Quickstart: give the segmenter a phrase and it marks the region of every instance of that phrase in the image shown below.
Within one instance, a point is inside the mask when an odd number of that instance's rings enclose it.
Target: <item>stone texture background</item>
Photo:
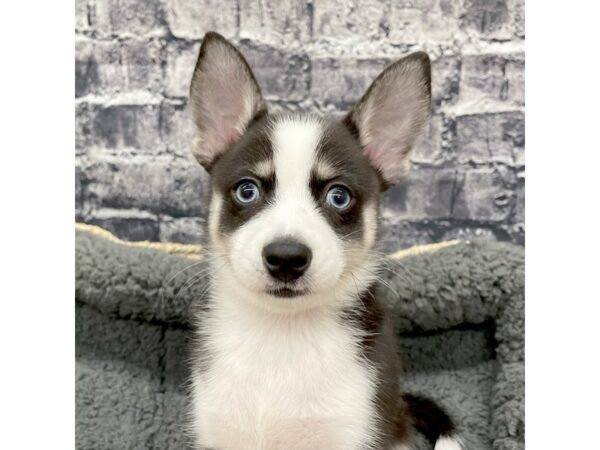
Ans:
[[[187,89],[203,33],[216,30],[240,46],[253,68],[272,110],[309,110],[331,113],[347,111],[386,64],[413,50],[426,50],[433,62],[433,116],[427,134],[412,156],[413,168],[409,181],[388,191],[382,216],[384,243],[388,250],[445,239],[481,237],[524,244],[524,7],[522,0],[426,0],[404,1],[382,0],[345,1],[335,0],[76,0],[76,219],[105,227],[123,239],[201,242],[204,227],[206,175],[189,154],[193,125],[186,107]]]

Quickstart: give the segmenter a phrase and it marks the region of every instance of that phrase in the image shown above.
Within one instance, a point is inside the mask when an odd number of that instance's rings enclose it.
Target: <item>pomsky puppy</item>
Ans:
[[[191,425],[197,448],[220,450],[327,450],[410,449],[414,431],[422,432],[437,450],[463,449],[450,417],[430,399],[400,393],[399,372],[394,333],[376,293],[377,276],[382,254],[375,250],[381,193],[408,174],[409,153],[428,121],[431,101],[430,60],[424,52],[413,53],[388,66],[375,80],[350,113],[342,121],[313,114],[269,114],[254,75],[241,53],[219,34],[211,32],[204,37],[191,83],[189,102],[197,130],[192,149],[197,160],[211,175],[211,196],[208,221],[210,281],[209,297],[199,310],[192,373]]]

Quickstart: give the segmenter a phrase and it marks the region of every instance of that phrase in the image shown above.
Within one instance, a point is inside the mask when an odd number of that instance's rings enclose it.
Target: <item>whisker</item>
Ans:
[[[357,230],[354,230],[354,231],[340,237],[341,240],[348,238],[348,237],[357,233],[362,233],[363,230],[361,229]]]
[[[201,299],[203,298],[206,293],[207,293],[211,286],[209,281],[203,290],[198,294],[198,298]],[[227,263],[224,263],[214,271],[213,275],[215,275],[219,273],[226,264]]]
[[[176,295],[175,300],[179,299],[179,296],[183,294],[187,290],[188,290],[202,280],[210,276],[211,267],[207,267],[193,275],[188,279],[180,289]]]
[[[374,277],[375,281],[380,283],[391,291],[397,296],[399,296],[399,294],[391,284],[386,280],[378,273],[365,267],[362,269],[364,270],[368,273]]]
[[[355,276],[353,272],[350,272],[350,274],[354,282],[357,297],[360,302],[362,307],[362,311],[365,312],[367,311],[367,308],[363,300],[361,294],[360,296],[359,290],[357,285],[357,281]]]
[[[180,274],[185,271],[199,265],[204,264],[207,262],[205,261],[199,261],[197,262],[189,265],[178,271],[163,283],[167,285],[173,280]]]

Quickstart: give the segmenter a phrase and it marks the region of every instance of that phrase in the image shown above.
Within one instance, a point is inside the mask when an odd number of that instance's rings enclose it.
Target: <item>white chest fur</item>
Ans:
[[[202,330],[208,357],[206,369],[193,375],[193,423],[200,446],[222,450],[347,450],[368,448],[376,422],[373,401],[375,389],[372,370],[361,358],[356,334],[349,325],[333,314],[324,312],[311,312],[287,316],[264,312],[242,301],[219,301],[204,322]]]

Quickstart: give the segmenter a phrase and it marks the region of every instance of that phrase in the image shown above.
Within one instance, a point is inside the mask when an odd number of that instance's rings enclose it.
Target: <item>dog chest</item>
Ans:
[[[294,320],[280,317],[272,320],[258,317],[255,323],[247,316],[238,321],[230,320],[219,325],[218,319],[209,322],[207,349],[210,355],[210,363],[205,371],[196,375],[193,381],[194,403],[194,424],[203,446],[226,450],[251,449],[272,450],[285,449],[304,450],[320,448],[335,449],[363,449],[371,439],[376,425],[373,406],[374,386],[372,371],[361,358],[356,336],[348,325],[326,314]]]

